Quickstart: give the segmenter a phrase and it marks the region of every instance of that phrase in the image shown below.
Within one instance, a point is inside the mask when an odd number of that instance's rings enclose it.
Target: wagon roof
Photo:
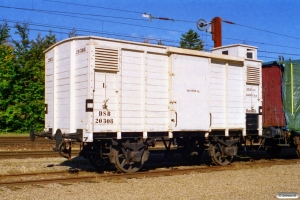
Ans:
[[[158,48],[161,49],[165,49],[166,53],[170,53],[171,54],[173,53],[190,55],[204,57],[213,58],[211,59],[225,60],[239,62],[244,62],[245,58],[234,56],[218,54],[210,52],[206,52],[187,49],[186,49],[175,47],[160,45],[138,42],[129,41],[125,40],[121,40],[109,38],[94,36],[78,36],[76,37],[68,38],[58,42],[45,50],[44,53],[46,53],[51,50],[55,47],[68,42],[75,40],[93,40],[91,39],[106,41],[117,42],[127,44],[139,45]],[[232,45],[229,45],[224,47],[238,46],[245,46],[249,48],[257,48],[255,47],[249,46],[241,44],[236,44]]]
[[[45,50],[44,53],[46,53],[55,47],[61,44],[75,40],[88,40],[93,39],[105,41],[110,41],[122,43],[131,44],[141,45],[145,46],[149,46],[159,48],[166,49],[166,46],[162,45],[150,44],[148,43],[136,42],[125,40],[121,40],[109,38],[94,36],[75,36],[77,37],[68,38],[60,41],[56,43],[50,47]]]
[[[174,47],[168,47],[168,52],[173,53],[182,54],[198,56],[203,57],[207,57],[220,60],[228,60],[238,62],[244,62],[245,60],[245,58],[234,56],[219,54],[208,52],[198,51],[187,49],[178,48]]]
[[[248,45],[242,44],[234,44],[230,45],[223,46],[217,47],[212,49],[214,50],[226,48],[239,46],[244,47],[251,49],[258,49],[258,47]]]

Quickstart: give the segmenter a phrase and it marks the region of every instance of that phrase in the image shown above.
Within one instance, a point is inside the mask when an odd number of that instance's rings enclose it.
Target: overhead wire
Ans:
[[[73,16],[76,15],[90,16],[99,17],[113,18],[126,19],[142,21],[147,21],[146,19],[142,19],[132,18],[116,16],[111,16],[95,14],[87,13],[83,13],[69,12],[63,11],[45,10],[40,9],[26,8],[15,7],[5,6],[0,6],[0,8],[14,9],[19,10],[33,11],[36,12],[52,14],[72,14]]]
[[[76,29],[76,31],[81,31],[81,32],[98,34],[98,35],[102,34],[109,35],[120,36],[129,38],[144,39],[153,40],[157,41],[162,40],[161,38],[147,37],[135,36],[122,34],[118,33],[108,32],[101,32],[97,30],[83,29]],[[43,24],[29,22],[25,22],[29,25],[41,27],[50,28],[62,29],[71,31],[75,28],[70,27],[53,25]],[[163,40],[164,42],[173,43],[178,43],[179,45],[179,41],[164,39]],[[22,23],[24,22],[12,20],[0,20],[1,21],[5,21],[13,23]],[[33,29],[33,28],[30,29],[34,30],[38,30],[42,31],[49,32],[49,30]],[[52,32],[58,32],[56,30],[51,29]],[[59,32],[60,33],[67,33],[65,32]],[[11,25],[10,27],[12,27]]]
[[[100,35],[101,34],[113,36],[118,36],[126,38],[142,39],[146,40],[153,40],[159,42],[157,41],[163,40],[163,42],[170,43],[174,43],[179,44],[180,41],[171,40],[154,38],[155,37],[147,37],[137,36],[127,35],[119,33],[98,31],[99,30],[81,29],[76,29],[76,31],[80,31],[86,33],[91,33]],[[39,23],[25,22],[29,24],[29,25],[42,27],[49,28],[53,28],[62,29],[70,31],[74,29],[73,27],[60,26],[56,25],[40,24]],[[281,52],[275,52],[259,50],[259,52],[274,54],[289,55],[300,56],[300,54],[292,54]],[[21,21],[9,20],[0,20],[14,23],[22,23]],[[41,31],[45,32],[49,32],[49,30],[45,30],[41,29],[31,28],[31,30]],[[50,30],[54,33],[59,33],[68,34],[67,32],[57,31],[52,29]],[[206,51],[208,47],[213,48],[213,46],[206,44]],[[77,32],[77,35],[81,35],[83,34],[78,34]],[[234,39],[237,40],[239,39]]]
[[[278,60],[278,56],[277,58],[275,57],[273,57],[261,55],[260,57],[265,58],[269,58],[274,60]]]
[[[87,7],[98,8],[104,9],[113,10],[124,12],[134,13],[139,14],[143,14],[139,11],[134,11],[130,10],[118,9],[105,7],[99,6],[94,6],[93,4],[93,6],[85,4],[74,3],[68,2],[59,1],[53,0],[43,0],[45,1],[58,3],[72,5]],[[185,20],[177,19],[173,21],[181,22],[194,23],[196,22],[193,21]]]
[[[274,32],[272,31],[261,29],[253,27],[240,24],[236,23],[232,24],[235,25],[248,28],[261,31],[269,33],[278,35],[290,38],[296,39],[300,39],[299,37],[296,37],[283,34]]]
[[[43,0],[45,1],[59,3],[71,5],[74,5],[87,7],[100,8],[104,9],[115,10],[124,12],[128,12],[141,14],[141,12],[137,11],[133,11],[121,9],[108,8],[108,7],[93,6],[85,4],[80,4],[76,3],[66,2],[54,0]],[[230,23],[234,25],[235,25],[252,29],[257,30],[274,34],[278,35],[295,39],[300,39],[299,37],[296,37],[283,34],[274,32],[272,31],[262,29],[249,26],[237,23],[233,22],[235,23]],[[177,19],[174,21],[178,21],[191,23],[195,23],[194,21],[184,20]]]
[[[31,9],[15,7],[4,6],[0,6],[0,7],[12,9],[18,9],[32,11],[45,13],[58,15],[65,16],[73,17],[91,20],[95,20],[100,21],[98,20],[100,19],[89,18],[77,16],[75,15],[94,16],[98,16],[112,18],[118,19],[116,18],[133,20],[148,21],[143,19],[129,18],[119,17],[113,16],[97,15],[82,13],[66,12],[49,10]],[[185,33],[185,31],[170,29],[161,28],[149,26],[132,24],[121,22],[110,21],[104,20],[100,20],[101,21],[110,23],[114,23],[132,26],[142,27],[168,31],[173,31],[183,33]],[[91,7],[88,5],[84,4],[80,4],[65,2],[50,0],[43,0],[46,1],[52,2],[63,3],[73,5],[77,5]],[[257,43],[262,44],[261,42],[245,40],[230,38],[222,37],[225,39],[229,39],[241,41]],[[262,29],[255,28],[235,23],[233,23],[233,24],[241,26],[258,30],[262,31],[266,31]],[[287,46],[279,45],[264,43],[265,44],[275,46],[279,46],[289,48],[300,49],[300,48]],[[106,9],[110,9],[111,8],[95,6],[97,7]],[[278,33],[267,31],[267,32],[273,33],[274,34],[278,34]],[[130,12],[131,11],[125,10],[121,10],[122,11]],[[283,36],[290,37],[290,36],[279,34]],[[198,34],[201,36],[206,36],[203,34]],[[290,38],[300,39],[300,38],[292,37]],[[111,10],[116,10],[121,11],[119,10],[121,9],[113,9]],[[135,13],[139,13],[141,12],[133,11]],[[183,20],[176,20],[179,21],[185,21]]]
[[[131,11],[122,9],[108,8],[109,7],[95,6],[93,4],[93,6],[85,4],[81,4],[77,3],[66,2],[51,0],[45,0],[43,1],[54,2],[64,4],[74,5],[88,7],[97,8],[106,9],[119,11],[124,12],[136,13],[140,14],[142,12],[138,11]]]
[[[186,31],[171,29],[161,28],[150,26],[141,25],[133,24],[128,23],[111,21],[99,19],[85,17],[77,16],[78,15],[87,15],[89,16],[90,14],[77,13],[67,12],[55,11],[51,11],[35,9],[31,10],[33,9],[20,8],[16,7],[0,6],[1,9],[1,7],[3,8],[14,9],[31,11],[57,15],[63,16],[74,17],[84,19],[100,21],[111,23],[114,23],[126,25],[139,27],[155,29],[160,30],[168,31],[172,31],[176,32],[185,33]],[[146,21],[148,21],[144,19],[128,18],[112,16],[107,16],[105,17],[110,17],[122,19],[137,20]],[[97,16],[96,14],[95,16]]]
[[[258,52],[266,53],[273,54],[288,55],[296,56],[300,56],[300,54],[287,53],[281,52],[274,52],[270,51],[258,50]]]
[[[119,36],[127,38],[141,39],[145,39],[158,41],[161,39],[153,38],[148,38],[137,36],[126,35],[117,33],[108,32],[104,32],[105,35]],[[286,57],[291,56],[300,56],[300,54],[293,54],[281,52],[274,52],[259,50],[258,52],[274,54],[278,54],[286,56]],[[30,30],[32,30],[44,32],[49,32],[49,30],[40,29],[34,28],[30,28]],[[67,34],[69,33],[67,32],[52,30],[50,31],[53,33],[57,33],[62,34],[60,33]],[[80,30],[83,32],[94,33],[98,33],[99,35],[99,32],[91,30]],[[169,40],[164,40],[164,42],[175,43],[179,44],[179,41]],[[277,59],[276,57],[272,57],[261,55],[259,56],[261,57],[268,58]],[[68,30],[72,30],[71,28],[63,27],[59,27]],[[82,34],[75,34],[78,36],[85,36]],[[209,47],[210,47],[212,48],[213,47],[209,45]],[[12,27],[14,26],[10,26],[8,27]],[[48,25],[47,28],[49,27]]]
[[[97,19],[93,18],[83,17],[80,15],[87,16],[104,17],[108,18],[132,20],[145,21],[147,20],[142,19],[130,18],[115,16],[97,15],[81,13],[67,12],[49,10],[31,9],[14,7],[4,6],[0,6],[1,8],[17,9],[31,11],[39,12],[49,14],[59,15],[64,16],[80,18],[90,20],[95,20],[104,22],[121,24],[125,25],[141,27],[146,28],[150,28],[159,30],[172,31],[183,33],[185,33],[185,31],[176,30],[172,29],[168,29],[155,27],[142,25],[133,24],[121,22],[102,20]],[[80,4],[67,2],[64,2],[52,0],[43,0],[46,1],[59,3],[63,3],[73,5],[91,7],[114,10],[119,11],[126,12],[139,13],[139,14],[142,12],[118,9],[96,6],[92,6],[84,4]],[[282,45],[271,44],[254,41],[243,40],[239,39],[229,38],[224,37],[222,38],[227,39],[241,41],[261,44],[281,47],[295,49],[300,49],[300,48]],[[269,31],[240,24],[234,23],[236,25],[243,27],[250,28],[255,30],[264,31],[269,33],[276,34],[282,36],[289,37],[295,39],[300,39],[300,38],[295,37],[277,33],[275,32]],[[78,29],[78,31],[94,33],[100,34],[99,33],[99,31],[95,32],[90,30]],[[115,33],[111,33],[107,32],[104,34],[108,35],[116,35],[121,36],[121,34]],[[187,22],[191,22],[193,21],[179,20],[178,21]],[[134,37],[126,35],[122,35],[125,37],[129,37],[134,38]],[[51,27],[54,28],[65,28],[63,27]],[[154,39],[153,37],[153,40],[160,40],[162,39]],[[67,28],[68,31],[72,28]],[[144,38],[146,37],[142,37],[138,36],[140,38]],[[200,36],[204,36],[201,33]],[[171,42],[175,43],[175,40]],[[265,52],[268,53],[273,53],[271,52]],[[278,52],[272,52],[275,53],[280,53]],[[163,39],[164,42],[166,40],[164,39]],[[103,30],[101,33],[103,34]],[[167,41],[165,42],[169,42],[171,41]]]
[[[278,44],[274,44],[262,42],[247,40],[240,39],[234,38],[223,37],[223,39],[233,40],[238,41],[247,42],[259,44],[273,46],[288,48],[295,49],[300,49],[300,47],[295,47],[283,45]]]

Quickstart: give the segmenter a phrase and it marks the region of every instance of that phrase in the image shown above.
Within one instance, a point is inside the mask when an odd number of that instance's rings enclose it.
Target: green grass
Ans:
[[[22,136],[26,137],[25,136],[29,137],[29,132],[20,133],[10,132],[0,132],[0,136],[2,137],[6,137],[7,135],[7,137],[18,136],[18,137]]]

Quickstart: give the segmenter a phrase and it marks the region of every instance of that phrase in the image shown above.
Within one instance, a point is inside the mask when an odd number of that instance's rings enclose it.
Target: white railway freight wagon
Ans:
[[[150,44],[88,36],[71,38],[61,41],[46,50],[45,55],[45,132],[36,135],[48,136],[57,140],[57,147],[63,141],[77,141],[82,142],[84,155],[90,160],[92,164],[100,167],[107,161],[113,163],[120,171],[127,172],[137,171],[148,158],[149,153],[148,146],[154,146],[157,139],[161,139],[168,151],[172,143],[188,156],[198,155],[206,146],[215,164],[228,164],[237,151],[236,143],[239,136],[254,135],[261,135],[261,106],[262,102],[261,87],[261,61],[257,60],[257,48],[245,45],[231,45],[213,49],[211,53]]]

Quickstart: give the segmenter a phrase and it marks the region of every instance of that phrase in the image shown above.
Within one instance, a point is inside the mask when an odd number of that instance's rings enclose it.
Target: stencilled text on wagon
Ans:
[[[106,110],[102,111],[99,111],[99,118],[95,118],[95,123],[98,124],[113,124],[113,119],[111,117],[111,112]]]

